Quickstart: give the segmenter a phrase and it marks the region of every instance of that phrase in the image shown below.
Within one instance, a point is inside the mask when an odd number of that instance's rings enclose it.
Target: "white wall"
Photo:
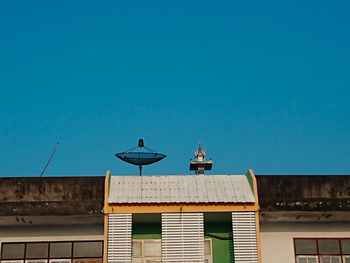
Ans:
[[[330,237],[334,238],[341,237],[346,237],[350,238],[350,223],[261,223],[261,245],[262,263],[295,263],[293,238],[307,237],[311,238],[316,237]]]

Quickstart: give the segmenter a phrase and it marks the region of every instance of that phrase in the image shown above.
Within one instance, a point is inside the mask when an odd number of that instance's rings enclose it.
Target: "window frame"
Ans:
[[[141,256],[134,256],[133,253],[133,247],[132,250],[132,261],[135,257],[135,259],[140,259],[141,261],[148,260],[162,260],[162,252],[160,256],[145,256],[144,253],[144,243],[148,241],[153,241],[160,242],[160,246],[162,244],[161,241],[163,239],[133,239],[132,242],[141,242]],[[213,249],[212,245],[213,243],[212,238],[204,238],[204,242],[207,241],[209,241],[210,245],[210,254],[206,256],[204,252],[204,259],[208,259],[208,263],[212,263],[213,261]]]
[[[297,238],[299,237],[294,237],[293,239],[294,251],[295,259],[295,263],[298,263],[298,260],[300,256],[311,257],[316,257],[316,259],[318,263],[322,263],[321,261],[322,257],[336,257],[340,259],[339,263],[345,263],[345,258],[350,258],[350,253],[343,253],[342,244],[342,240],[350,240],[350,237],[314,237],[316,238],[310,237],[303,237]],[[316,243],[316,254],[306,254],[308,253],[298,254],[297,251],[296,244],[296,240],[314,240]],[[326,254],[320,253],[319,240],[337,240],[338,242],[340,253],[328,253]]]
[[[160,256],[145,256],[144,253],[144,243],[147,242],[155,242],[160,243],[160,247],[162,244],[162,239],[133,239],[132,242],[141,242],[141,256],[134,256],[133,253],[133,243],[132,246],[132,255],[131,253],[132,262],[134,262],[133,259],[138,259],[143,262],[143,261],[146,262],[146,260],[160,260],[161,263],[162,257],[162,250]]]
[[[40,242],[34,241],[36,242],[24,242],[25,244],[24,257],[25,263],[31,263],[33,262],[28,262],[26,261],[37,260],[42,260],[47,259],[48,261],[50,248],[50,243],[48,242]],[[36,244],[43,244],[47,245],[47,257],[29,257],[27,256],[28,250],[28,243],[29,245]]]
[[[339,259],[339,263],[342,263],[342,256],[338,255],[320,255],[319,258],[320,258],[320,262],[322,263],[322,258],[328,258],[326,257],[330,258],[330,263],[332,263],[332,259],[336,258]]]
[[[29,263],[37,261],[47,261],[44,263],[50,263],[52,259],[53,260],[70,260],[70,263],[74,262],[75,259],[103,259],[104,253],[104,245],[105,245],[103,240],[73,240],[67,241],[63,240],[65,241],[36,241],[14,242],[2,242],[1,245],[0,263]],[[85,242],[90,242],[92,243],[97,242],[102,243],[101,250],[101,256],[97,257],[74,257],[74,244],[77,243],[83,243],[81,242],[87,243]],[[3,246],[7,244],[24,244],[24,254],[23,258],[9,258],[3,259]],[[47,257],[45,258],[27,258],[26,251],[27,253],[27,245],[30,244],[48,244],[48,248]],[[59,258],[55,257],[51,257],[50,253],[50,249],[51,245],[56,243],[70,243],[71,245],[70,257],[65,257]]]
[[[67,258],[50,258],[49,261],[49,263],[52,263],[54,261],[69,261],[69,263],[72,263],[72,259],[73,260],[75,259]]]
[[[44,259],[27,259],[23,261],[26,263],[39,263],[37,262],[44,263],[48,263],[48,259],[42,258]]]
[[[308,259],[312,258],[316,259],[316,262],[320,262],[319,261],[318,255],[296,255],[296,262],[298,262],[298,259],[302,257],[302,258],[306,258],[308,262]]]
[[[205,255],[205,251],[204,254],[204,260],[208,260],[208,263],[213,263],[213,255],[212,238],[204,238],[204,242],[207,241],[209,241],[210,245],[210,255]]]
[[[343,255],[342,259],[343,261],[343,263],[346,263],[346,259],[350,259],[350,255]]]

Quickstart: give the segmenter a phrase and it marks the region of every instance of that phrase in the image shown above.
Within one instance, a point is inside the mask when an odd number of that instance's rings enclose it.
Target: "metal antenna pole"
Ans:
[[[53,157],[59,145],[59,142],[57,142],[56,146],[47,163],[40,176],[41,177],[42,177],[49,164]]]

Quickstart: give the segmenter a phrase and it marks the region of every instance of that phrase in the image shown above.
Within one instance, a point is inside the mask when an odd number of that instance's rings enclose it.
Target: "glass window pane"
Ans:
[[[322,254],[340,254],[339,240],[335,239],[319,239],[318,241],[319,249],[319,253]]]
[[[344,257],[344,261],[342,262],[346,263],[350,263],[350,257]]]
[[[23,243],[17,243],[15,244],[3,244],[2,247],[2,259],[23,259],[24,257],[24,252],[25,244]]]
[[[71,260],[69,259],[53,259],[49,260],[49,263],[71,263]]]
[[[74,242],[73,247],[73,257],[78,258],[78,257],[82,258],[95,257],[102,257],[102,242]]]
[[[41,259],[33,259],[35,260],[31,259],[33,260],[25,260],[25,263],[47,263],[47,260]]]
[[[210,240],[204,240],[204,252],[205,256],[210,255],[211,255],[211,244]]]
[[[72,247],[72,243],[68,242],[62,242],[57,243],[51,243],[50,246],[50,258],[71,258]],[[55,261],[54,263],[56,263]]]
[[[295,242],[296,254],[317,254],[317,249],[316,240],[314,239],[296,239]]]
[[[159,241],[144,241],[144,256],[161,256],[161,242]]]
[[[132,248],[132,255],[135,256],[142,256],[142,242],[140,241],[133,241]]]
[[[325,256],[321,257],[321,262],[324,263],[340,263],[341,259],[340,260],[340,256]]]
[[[102,263],[102,258],[80,258],[78,259],[73,259],[73,263]]]
[[[308,261],[308,263],[316,263],[316,261],[317,263],[316,258],[309,258]]]
[[[298,257],[298,258],[297,262],[300,263],[308,263],[307,260],[307,258],[303,257]]]
[[[24,260],[1,260],[1,263],[24,263]]]
[[[43,258],[48,258],[48,243],[27,243],[26,250],[26,258],[38,258],[36,259]]]
[[[345,254],[350,254],[350,239],[345,239],[341,240],[342,253]]]

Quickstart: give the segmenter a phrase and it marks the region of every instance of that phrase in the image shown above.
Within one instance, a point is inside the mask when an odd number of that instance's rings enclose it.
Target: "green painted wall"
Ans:
[[[135,239],[161,239],[161,224],[153,224],[149,223],[151,224],[133,224],[132,227],[132,238]]]
[[[233,243],[232,230],[232,224],[229,222],[221,223],[205,223],[204,228],[205,238],[212,238],[212,243],[213,263],[234,263]]]
[[[254,181],[251,173],[249,169],[248,171],[245,176],[246,176],[247,179],[249,183],[253,194],[255,193],[254,190]]]
[[[213,263],[234,263],[233,243],[232,230],[232,222],[208,223],[205,222],[204,226],[205,238],[209,238],[213,240],[212,241]],[[132,228],[132,239],[161,239],[161,223],[136,223],[138,224],[133,223]]]

